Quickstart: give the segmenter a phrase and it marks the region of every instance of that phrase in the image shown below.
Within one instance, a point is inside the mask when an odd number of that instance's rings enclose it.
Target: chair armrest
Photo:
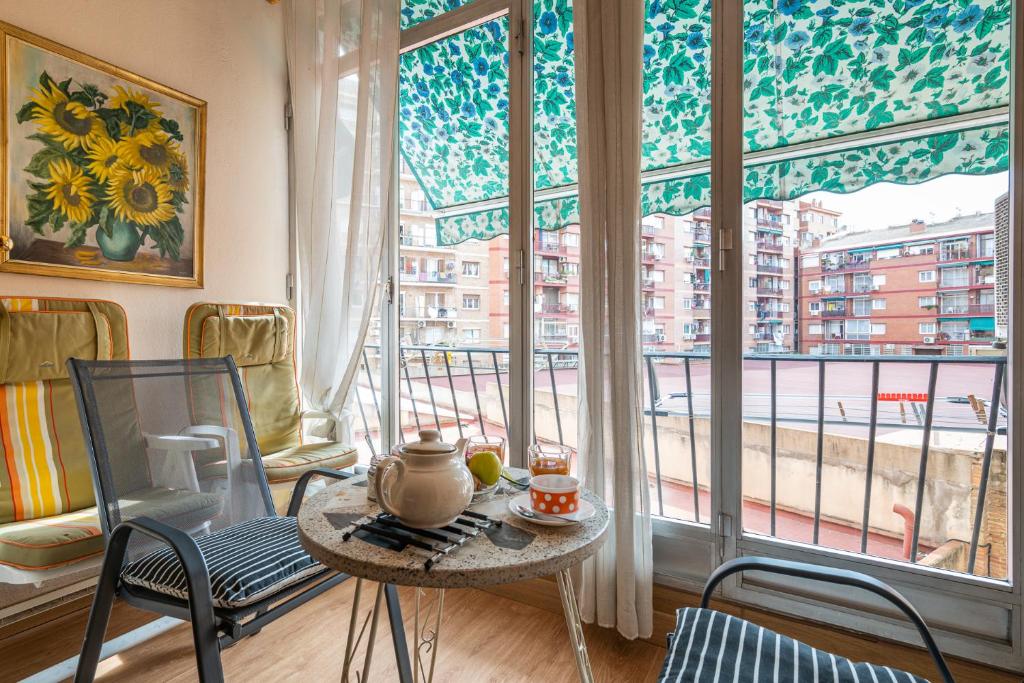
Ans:
[[[858,588],[871,592],[896,606],[916,627],[928,651],[946,683],[954,683],[953,676],[924,620],[910,602],[889,585],[871,576],[858,572],[805,563],[761,557],[741,557],[725,563],[716,569],[708,579],[701,597],[700,607],[706,610],[712,593],[720,582],[729,575],[746,571],[760,571]]]
[[[297,481],[290,501],[286,515],[296,517],[300,507],[307,487],[309,482],[313,477],[318,475],[341,480],[356,476],[353,474],[325,468],[317,468],[303,473]]]
[[[215,449],[221,446],[216,439],[184,435],[145,434],[146,446],[150,448],[168,451],[194,451]]]

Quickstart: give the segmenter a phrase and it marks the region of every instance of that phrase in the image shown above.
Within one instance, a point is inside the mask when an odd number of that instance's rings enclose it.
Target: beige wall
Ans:
[[[124,305],[128,314],[133,358],[179,357],[182,316],[189,303],[201,300],[284,302],[288,257],[287,220],[287,144],[282,115],[287,92],[281,7],[258,0],[0,0],[0,19],[202,99],[208,103],[205,233],[205,289],[185,289],[0,273],[0,293],[10,295],[80,296],[112,299]]]

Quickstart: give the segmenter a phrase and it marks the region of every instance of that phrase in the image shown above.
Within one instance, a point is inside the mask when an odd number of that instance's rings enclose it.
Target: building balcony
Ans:
[[[694,291],[706,292],[710,291],[710,281],[701,281],[699,280],[692,283],[692,287]]]
[[[834,262],[823,261],[820,269],[824,272],[862,272],[870,269],[871,261],[867,259],[854,261]]]
[[[534,307],[535,312],[547,315],[564,315],[575,314],[578,310],[576,306],[558,303],[544,303]]]
[[[698,229],[693,231],[693,242],[697,243],[701,243],[710,244],[711,238],[710,231]]]
[[[776,240],[758,239],[756,242],[756,246],[758,251],[773,253],[782,253],[784,250],[784,246],[780,241]]]
[[[839,318],[847,316],[847,310],[844,308],[831,310],[825,309],[821,309],[821,317],[828,318]]]
[[[400,272],[400,281],[406,283],[442,284],[447,285],[454,285],[457,281],[457,276],[453,273],[429,272],[431,273],[404,272]]]
[[[442,306],[430,306],[414,307],[400,307],[399,313],[401,318],[410,319],[437,320],[452,320],[458,317],[458,309],[454,307]]]
[[[711,338],[710,332],[698,332],[693,335],[693,341],[698,342],[710,342]]]
[[[534,272],[534,278],[535,282],[541,284],[551,286],[563,286],[567,285],[567,276],[557,273]]]
[[[641,283],[642,289],[647,290],[651,290],[655,289],[657,282],[652,278],[642,278]]]
[[[760,217],[756,219],[757,228],[761,229],[765,229],[782,232],[783,227],[782,221],[774,220]]]
[[[969,315],[990,316],[994,314],[994,304],[953,304],[940,302],[939,309],[941,315]]]
[[[775,287],[771,287],[757,286],[756,291],[757,295],[761,296],[776,297],[783,297],[785,290]]]
[[[535,252],[542,254],[563,255],[567,254],[568,250],[566,246],[560,244],[556,241],[552,240],[542,240],[537,241],[535,244]]]
[[[667,342],[667,336],[663,333],[644,333],[642,336],[642,344],[662,344]]]
[[[782,274],[783,270],[783,267],[778,265],[772,265],[760,263],[756,263],[756,271],[761,273],[776,274]]]
[[[699,269],[708,269],[711,267],[710,258],[697,257],[693,259],[693,264],[694,268]]]
[[[641,235],[652,236],[658,234],[658,229],[651,225],[644,224],[641,228]]]

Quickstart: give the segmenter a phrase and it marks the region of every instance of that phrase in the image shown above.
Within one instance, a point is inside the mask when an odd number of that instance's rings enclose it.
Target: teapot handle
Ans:
[[[385,512],[397,517],[400,516],[398,511],[391,503],[390,496],[391,486],[385,486],[385,480],[394,467],[398,470],[397,474],[400,479],[404,471],[404,464],[400,458],[395,456],[388,456],[378,462],[374,480],[374,487],[378,504]]]

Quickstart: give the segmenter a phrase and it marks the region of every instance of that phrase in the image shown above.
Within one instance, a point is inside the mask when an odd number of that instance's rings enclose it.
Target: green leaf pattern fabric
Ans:
[[[744,34],[745,149],[759,152],[902,124],[997,109],[1008,105],[1011,0],[746,0]],[[486,25],[402,56],[401,148],[435,209],[507,196],[507,24],[497,32]],[[645,172],[679,165],[706,163],[710,156],[710,0],[647,0],[644,51],[642,166]],[[750,166],[746,173],[745,197],[787,199],[816,190],[851,192],[881,181],[911,184],[949,173],[984,174],[1007,169],[1008,133],[1003,124],[780,162]],[[575,105],[571,0],[535,0],[534,51],[534,172],[537,191],[576,183]],[[708,204],[709,186],[706,173],[643,184],[642,212],[682,215]],[[438,239],[447,244],[492,237],[507,232],[507,209],[438,218]],[[539,201],[535,207],[537,227],[554,230],[579,220],[575,197]],[[476,75],[473,49],[488,59],[487,75]],[[445,78],[454,68],[469,76],[456,84]],[[456,0],[406,1],[406,5],[451,4]],[[479,106],[489,98],[496,111]]]

